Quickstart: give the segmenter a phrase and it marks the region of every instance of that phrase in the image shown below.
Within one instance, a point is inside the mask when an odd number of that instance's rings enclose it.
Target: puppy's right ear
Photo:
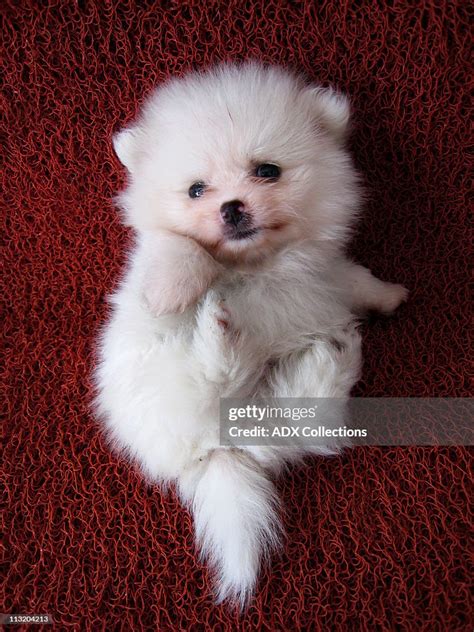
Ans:
[[[125,128],[113,135],[113,146],[116,154],[120,161],[130,173],[134,170],[138,153],[138,132],[133,128]]]
[[[305,97],[309,100],[311,109],[319,125],[338,140],[343,141],[347,135],[350,117],[350,106],[348,98],[346,96],[331,88],[324,88],[320,86],[310,86],[304,90]]]

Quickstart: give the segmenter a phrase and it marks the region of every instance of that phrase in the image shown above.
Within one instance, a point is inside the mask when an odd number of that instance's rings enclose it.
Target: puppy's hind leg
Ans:
[[[328,429],[344,426],[347,401],[353,386],[359,380],[362,366],[361,339],[356,323],[349,323],[346,328],[338,332],[333,339],[315,340],[311,346],[284,359],[276,366],[265,390],[260,393],[262,398],[319,398],[314,402],[305,402],[304,406],[316,404],[317,408],[317,423]],[[250,446],[245,448],[261,465],[277,474],[285,462],[297,462],[308,454],[327,455],[337,454],[348,443],[334,435],[309,440],[301,436],[296,439],[288,439],[288,445],[279,447],[273,446]],[[302,403],[295,400],[294,405],[298,407]]]
[[[362,362],[361,339],[356,322],[352,322],[330,339],[317,339],[307,349],[293,354],[279,363],[275,370],[271,380],[271,396],[275,397],[316,398],[340,398],[348,396],[352,387],[359,380]]]
[[[392,314],[400,305],[408,299],[409,291],[401,285],[382,281],[374,276],[369,269],[348,260],[342,260],[338,271],[341,276],[342,283],[349,295],[350,307],[354,313],[362,314],[370,310],[374,310],[382,313],[388,315]]]

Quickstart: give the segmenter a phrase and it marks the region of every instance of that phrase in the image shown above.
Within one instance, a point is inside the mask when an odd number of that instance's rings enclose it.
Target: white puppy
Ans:
[[[224,448],[219,445],[219,397],[346,397],[359,376],[361,356],[355,315],[372,308],[389,314],[407,297],[405,288],[375,279],[368,270],[346,259],[343,251],[359,208],[358,178],[344,144],[349,120],[349,106],[345,96],[310,84],[282,69],[251,63],[225,66],[171,81],[151,94],[137,122],[114,137],[114,148],[129,174],[128,188],[118,198],[126,219],[138,235],[124,279],[111,300],[114,309],[103,335],[97,372],[98,408],[116,445],[126,450],[152,480],[173,483],[193,513],[199,546],[215,571],[218,598],[244,604],[254,589],[262,559],[278,544],[281,530],[272,478],[286,462],[301,459],[306,453],[329,454],[337,452],[338,445],[326,443],[319,446]]]

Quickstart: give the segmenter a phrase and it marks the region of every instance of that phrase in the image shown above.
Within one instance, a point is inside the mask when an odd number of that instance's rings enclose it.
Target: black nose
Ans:
[[[240,222],[244,216],[244,205],[241,201],[237,200],[233,200],[222,204],[220,211],[222,218],[226,224],[237,226]]]

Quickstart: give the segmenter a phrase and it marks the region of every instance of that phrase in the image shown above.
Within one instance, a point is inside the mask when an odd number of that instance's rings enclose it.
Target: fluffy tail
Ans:
[[[279,545],[282,531],[278,513],[279,505],[274,487],[265,472],[253,458],[239,450],[218,449],[211,452],[208,458],[191,469],[179,482],[182,494],[190,505],[194,514],[196,537],[203,556],[209,561],[216,574],[216,590],[218,602],[228,599],[243,608],[254,590],[262,560]]]

